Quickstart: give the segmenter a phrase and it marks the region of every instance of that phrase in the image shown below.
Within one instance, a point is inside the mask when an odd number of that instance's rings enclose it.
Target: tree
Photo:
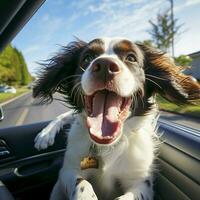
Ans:
[[[26,85],[31,81],[31,77],[28,71],[26,63],[24,58],[22,52],[20,52],[20,51],[16,49],[16,52],[18,56],[20,64],[20,72],[21,74],[20,85]]]
[[[153,41],[158,48],[164,50],[162,51],[168,52],[171,45],[173,41],[173,38],[179,34],[179,31],[182,26],[183,25],[178,25],[178,20],[176,19],[172,19],[169,10],[167,10],[162,13],[160,13],[157,15],[156,22],[154,22],[151,20],[149,21],[152,27],[150,31],[149,32],[152,37]]]
[[[144,40],[142,43],[147,46],[151,47],[155,46],[153,44],[153,41],[149,39],[148,40]]]
[[[0,52],[0,84],[3,83],[11,85],[14,84],[21,85],[25,85],[31,82],[31,77],[28,71],[27,66],[24,59],[23,55],[17,48],[11,47],[13,46],[9,44],[1,54]]]
[[[13,50],[11,45],[8,45],[5,49],[0,55],[0,83],[5,83],[12,84],[10,83],[14,82],[15,78],[15,74],[12,67],[12,60],[10,59],[13,55]]]
[[[175,60],[176,64],[182,66],[189,66],[191,64],[192,60],[193,59],[189,56],[183,55],[181,55],[175,58]]]

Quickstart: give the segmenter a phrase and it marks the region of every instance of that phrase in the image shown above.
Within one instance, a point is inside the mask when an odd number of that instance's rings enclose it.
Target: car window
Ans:
[[[33,82],[37,79],[37,75],[41,68],[38,63],[50,58],[58,52],[61,47],[78,38],[85,41],[104,36],[111,37],[124,37],[143,44],[157,47],[174,57],[176,63],[185,69],[184,73],[193,76],[198,83],[200,80],[200,50],[199,46],[200,42],[200,35],[199,21],[194,19],[200,19],[200,2],[187,0],[179,1],[174,1],[173,10],[173,17],[172,13],[170,1],[150,0],[137,0],[133,1],[127,0],[121,1],[103,0],[99,1],[87,0],[67,1],[69,0],[60,0],[56,1],[46,1],[14,39],[0,54],[0,103],[4,113],[4,118],[0,123],[0,128],[8,127],[33,123],[55,119],[55,117],[69,110],[62,102],[63,97],[56,92],[53,103],[48,105],[40,104],[40,100],[32,97]],[[163,97],[159,96],[157,98],[161,112],[160,120],[168,121],[190,127],[196,129],[200,130],[200,106],[196,106],[192,105],[188,106],[176,105],[172,102],[167,101]],[[168,46],[156,42],[155,34],[156,26],[162,35],[161,27],[176,31]],[[169,23],[173,18],[176,23],[173,27],[164,23],[165,18]],[[187,69],[186,66],[192,66]]]

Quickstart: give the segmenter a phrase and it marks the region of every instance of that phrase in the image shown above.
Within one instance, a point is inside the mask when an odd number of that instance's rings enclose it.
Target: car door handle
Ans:
[[[26,165],[14,169],[14,174],[18,176],[19,177],[26,177],[34,175],[39,174],[50,171],[50,170],[55,168],[59,168],[59,166],[61,166],[63,159],[61,158],[55,158],[57,159],[53,159],[41,161]]]
[[[10,155],[10,151],[5,147],[0,147],[0,157],[4,157]]]
[[[4,158],[10,155],[11,153],[8,146],[4,140],[2,139],[0,139],[0,158]]]

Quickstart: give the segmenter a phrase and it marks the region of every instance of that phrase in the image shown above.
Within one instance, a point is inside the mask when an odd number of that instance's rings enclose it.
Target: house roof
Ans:
[[[188,54],[188,56],[193,57],[200,56],[200,51],[196,51],[198,52],[194,52],[190,54]]]

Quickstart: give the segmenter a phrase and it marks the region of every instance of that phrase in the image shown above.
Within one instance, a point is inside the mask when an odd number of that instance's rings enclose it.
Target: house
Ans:
[[[191,68],[188,69],[184,71],[185,74],[190,75],[194,77],[199,80],[200,80],[200,51],[199,51],[192,53],[187,56],[190,56],[192,59]]]

